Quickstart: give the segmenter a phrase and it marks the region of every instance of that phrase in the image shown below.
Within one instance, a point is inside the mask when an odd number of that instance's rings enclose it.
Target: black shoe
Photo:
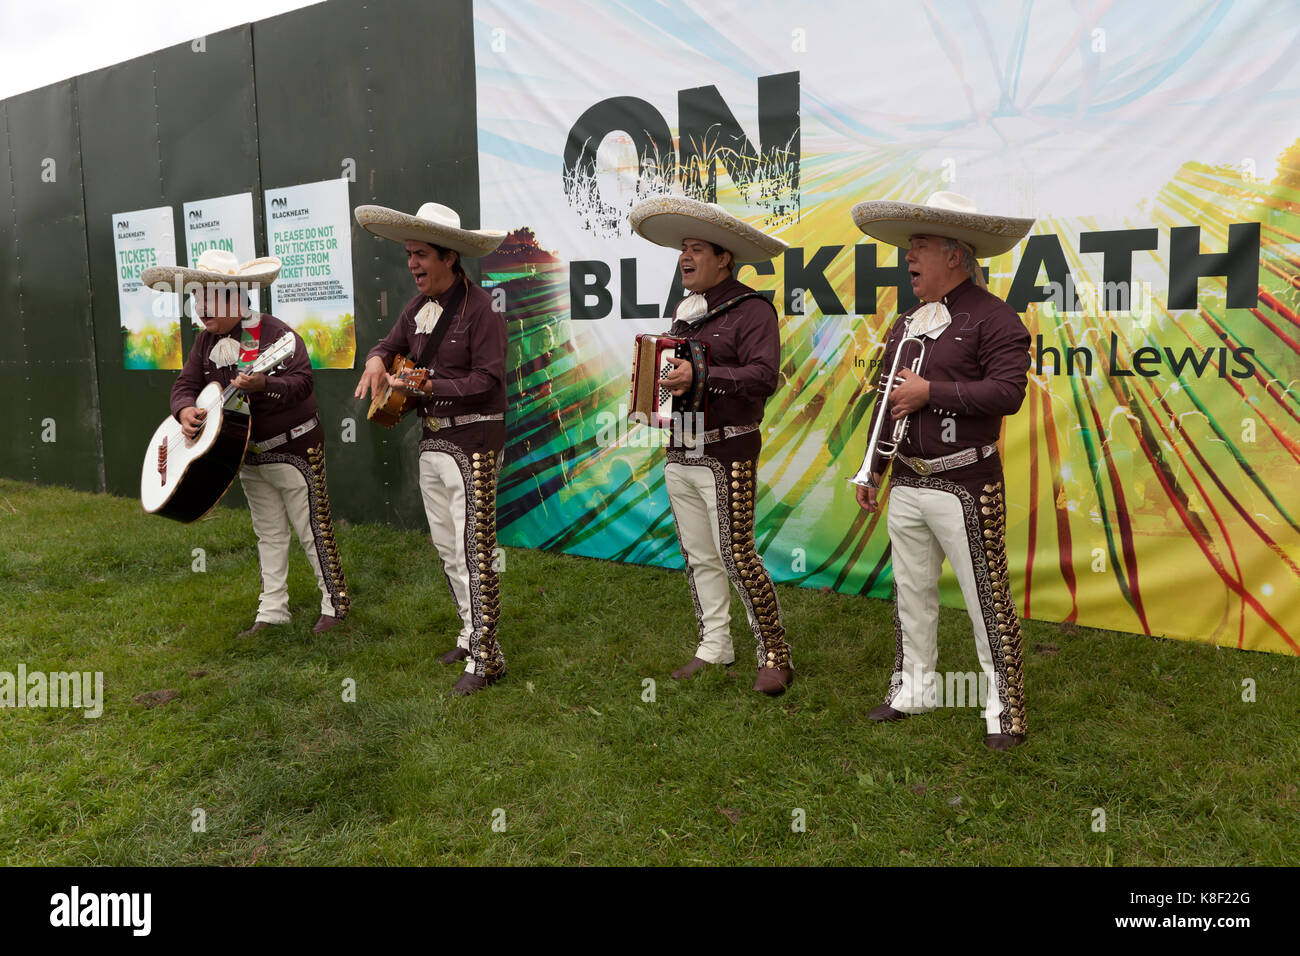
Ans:
[[[678,680],[686,679],[692,676],[699,671],[711,665],[707,662],[697,657],[693,657],[692,660],[682,667],[672,672],[671,677]],[[728,662],[723,667],[731,667],[735,660]]]
[[[481,677],[466,671],[461,676],[450,692],[452,696],[467,696],[482,690],[498,681],[504,675],[504,671],[488,677]]]
[[[894,722],[906,719],[910,716],[909,714],[896,710],[886,704],[881,704],[870,711],[867,715],[867,719],[876,722]]]
[[[760,668],[752,690],[772,696],[780,696],[794,680],[794,673],[791,666],[777,668],[767,667]]]

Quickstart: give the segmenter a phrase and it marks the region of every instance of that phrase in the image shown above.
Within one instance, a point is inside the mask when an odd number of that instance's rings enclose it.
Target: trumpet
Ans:
[[[880,394],[877,400],[881,406],[871,433],[863,462],[857,474],[851,479],[852,483],[878,489],[871,468],[872,463],[878,455],[887,460],[893,458],[905,436],[911,416],[906,416],[894,422],[888,441],[881,441],[883,425],[888,413],[888,396],[895,387],[905,348],[912,342],[917,346],[915,357],[906,366],[913,372],[919,374],[927,344],[925,337],[910,335],[910,321],[897,347],[892,365],[887,375],[882,380],[879,388]]]

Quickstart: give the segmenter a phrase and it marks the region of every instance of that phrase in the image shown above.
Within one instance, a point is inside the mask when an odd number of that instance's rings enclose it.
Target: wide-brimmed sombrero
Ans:
[[[989,258],[1007,252],[1027,235],[1036,220],[979,213],[974,202],[965,196],[952,192],[940,191],[932,194],[924,205],[892,201],[869,201],[856,204],[851,210],[854,222],[863,233],[893,245],[907,249],[912,236],[920,234],[941,236],[959,240],[972,248],[977,259]]]
[[[459,215],[453,209],[441,204],[429,202],[422,205],[415,215],[376,205],[365,205],[357,207],[354,213],[357,222],[368,231],[381,237],[401,242],[418,241],[454,250],[464,256],[475,258],[484,256],[496,249],[506,237],[507,232],[492,230],[470,230],[461,228]]]
[[[641,201],[631,209],[629,216],[633,231],[654,243],[680,251],[682,241],[689,238],[711,242],[731,252],[737,263],[768,261],[788,247],[783,240],[768,235],[732,215],[718,205],[683,197],[663,196]]]
[[[281,260],[274,257],[262,257],[241,264],[229,250],[211,249],[202,253],[194,267],[170,266],[156,266],[143,269],[140,278],[142,283],[152,288],[167,292],[193,291],[197,287],[212,285],[250,287],[265,287],[274,282],[281,271]]]

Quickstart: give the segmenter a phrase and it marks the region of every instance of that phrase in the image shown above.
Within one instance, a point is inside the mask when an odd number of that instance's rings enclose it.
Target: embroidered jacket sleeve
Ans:
[[[409,354],[411,349],[410,331],[413,327],[413,317],[428,299],[422,295],[418,295],[408,302],[386,336],[369,351],[366,356],[367,361],[372,357],[379,357],[388,368],[393,358],[397,354]]]
[[[193,406],[198,395],[207,383],[204,371],[204,357],[213,344],[214,338],[205,332],[197,336],[189,354],[171,390],[170,403],[173,416],[178,418],[179,414],[183,409]]]
[[[710,393],[753,401],[762,401],[773,394],[777,388],[780,362],[780,344],[778,318],[773,307],[763,299],[749,299],[734,307],[739,314],[735,334],[735,349],[737,356],[737,365],[709,364],[706,386]]]
[[[1030,335],[1017,314],[1010,307],[999,301],[993,304],[986,319],[980,324],[977,348],[977,360],[984,377],[974,381],[944,381],[939,372],[930,382],[929,405],[954,410],[963,415],[981,417],[1002,417],[1015,414],[1023,402],[1027,386],[1027,357],[1030,346]]]

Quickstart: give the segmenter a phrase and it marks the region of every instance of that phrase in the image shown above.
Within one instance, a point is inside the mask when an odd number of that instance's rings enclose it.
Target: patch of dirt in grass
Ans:
[[[179,691],[172,689],[161,689],[140,694],[133,698],[133,702],[140,704],[147,708],[152,708],[166,704],[180,696]]]

